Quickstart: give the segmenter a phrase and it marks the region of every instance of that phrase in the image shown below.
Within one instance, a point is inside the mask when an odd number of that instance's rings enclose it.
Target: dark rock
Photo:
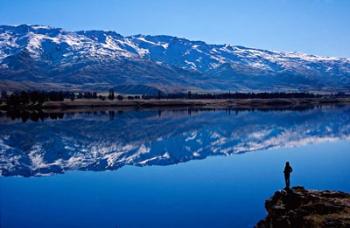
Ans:
[[[259,221],[256,225],[257,228],[268,228],[281,227],[285,228],[322,227],[350,227],[350,194],[342,192],[307,190],[300,186],[275,192],[271,199],[265,201],[265,207],[268,212],[267,217],[263,220]]]

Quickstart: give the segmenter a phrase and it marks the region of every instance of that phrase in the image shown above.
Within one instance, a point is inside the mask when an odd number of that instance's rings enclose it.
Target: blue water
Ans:
[[[304,111],[244,112],[231,115],[227,111],[201,112],[196,114],[172,113],[158,115],[151,112],[124,112],[112,118],[100,115],[67,116],[60,120],[47,120],[40,122],[2,121],[0,135],[1,142],[0,215],[1,227],[172,227],[252,227],[265,216],[264,201],[284,186],[282,172],[285,161],[289,160],[293,168],[292,185],[302,185],[308,188],[338,190],[350,192],[350,143],[348,139],[350,134],[349,108],[319,109]],[[138,126],[139,132],[135,132],[134,125]]]

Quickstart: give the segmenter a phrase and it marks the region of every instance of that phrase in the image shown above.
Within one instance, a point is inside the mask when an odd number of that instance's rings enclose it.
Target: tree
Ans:
[[[188,97],[187,95],[188,99],[191,99],[192,95],[191,91],[188,91]]]
[[[109,91],[108,99],[113,100],[114,100],[115,96],[114,91],[115,90],[111,89]]]
[[[75,95],[76,94],[72,93],[70,95],[70,100],[73,101],[75,100]]]
[[[2,92],[1,90],[1,99],[5,100],[6,99],[8,98],[7,92],[3,90]]]

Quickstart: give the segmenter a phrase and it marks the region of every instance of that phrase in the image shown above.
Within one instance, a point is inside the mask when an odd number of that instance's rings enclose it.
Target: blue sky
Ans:
[[[350,57],[350,0],[344,0],[196,0],[0,0],[0,24],[42,24],[60,27],[70,30],[82,30],[95,29],[114,30],[124,35],[139,34],[167,34],[197,40],[201,40],[211,43],[239,45],[281,51],[296,51],[322,55],[346,57]]]

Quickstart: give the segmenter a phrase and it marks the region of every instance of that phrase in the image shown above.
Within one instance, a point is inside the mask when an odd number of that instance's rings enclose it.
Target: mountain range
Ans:
[[[157,36],[143,35],[124,36],[112,31],[103,31],[95,30],[71,32],[60,28],[38,25],[27,25],[9,26],[0,26],[0,89],[85,89],[104,90],[115,87],[117,91],[128,93],[153,93],[158,90],[165,92],[205,91],[347,91],[350,87],[350,58],[324,57],[299,53],[277,52],[239,46],[207,44],[201,41],[192,41],[187,39],[162,35]]]

